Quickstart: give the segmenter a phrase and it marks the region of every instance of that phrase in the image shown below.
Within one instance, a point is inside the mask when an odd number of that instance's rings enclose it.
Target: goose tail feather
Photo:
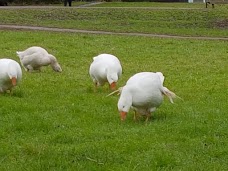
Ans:
[[[22,59],[22,55],[21,57],[22,52],[18,51],[16,51],[17,56],[21,59]]]
[[[117,95],[121,94],[122,88],[124,87],[120,87],[120,88],[112,92],[105,97],[108,97],[116,93],[117,93]]]
[[[173,99],[178,98],[184,100],[182,98],[178,96],[173,92],[168,89],[169,88],[163,87],[163,92],[162,93],[168,97],[171,103],[175,103],[173,101]]]

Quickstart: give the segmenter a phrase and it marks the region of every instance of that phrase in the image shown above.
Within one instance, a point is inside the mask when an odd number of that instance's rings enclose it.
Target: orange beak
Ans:
[[[122,111],[120,112],[121,120],[122,121],[124,121],[126,118],[127,112]]]
[[[15,86],[17,85],[17,79],[14,77],[12,77],[11,82],[12,80],[12,85]]]
[[[116,82],[114,82],[110,84],[110,88],[111,90],[115,90],[116,88]]]

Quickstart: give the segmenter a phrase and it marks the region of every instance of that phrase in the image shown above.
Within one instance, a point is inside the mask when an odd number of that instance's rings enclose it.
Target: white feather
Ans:
[[[20,60],[21,64],[25,69],[26,71],[41,70],[39,69],[43,66],[46,66],[50,65],[54,71],[59,72],[60,72],[62,71],[61,67],[58,62],[56,58],[57,57],[55,57],[47,52],[46,50],[40,47],[34,46],[29,48],[24,51],[18,51],[16,52]]]
[[[5,91],[9,90],[11,91],[14,86],[12,83],[11,79],[14,77],[17,81],[17,85],[18,85],[22,78],[22,71],[20,66],[19,63],[11,59],[3,58],[5,59],[0,59],[0,92],[7,92]]]
[[[165,87],[163,87],[164,75],[160,72],[156,73],[150,72],[142,72],[136,74],[129,79],[126,84],[122,89],[120,97],[118,103],[118,110],[121,112],[129,112],[129,111],[131,107],[138,113],[142,115],[147,115],[154,111],[162,104],[163,100],[163,95],[167,95],[170,100],[173,103],[172,99],[176,97],[175,93],[172,92]]]
[[[95,84],[98,86],[102,86],[107,82],[110,84],[114,83],[112,82],[117,82],[120,77],[121,77],[122,73],[122,67],[120,62],[118,58],[112,55],[108,54],[101,54],[93,58],[93,61],[90,66],[89,71],[90,76]]]

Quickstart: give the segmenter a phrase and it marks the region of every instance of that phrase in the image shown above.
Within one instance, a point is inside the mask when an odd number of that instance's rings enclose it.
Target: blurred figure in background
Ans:
[[[70,7],[72,4],[72,0],[64,0],[64,6],[67,6],[67,1]]]
[[[0,0],[0,6],[8,6],[7,1],[5,0]]]

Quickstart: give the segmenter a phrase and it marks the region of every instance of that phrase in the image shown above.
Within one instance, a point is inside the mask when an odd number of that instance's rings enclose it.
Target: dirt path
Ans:
[[[155,37],[166,38],[185,39],[192,39],[211,40],[221,40],[228,41],[228,37],[208,37],[190,36],[181,36],[167,35],[155,34],[137,33],[119,33],[115,32],[99,31],[80,30],[76,29],[71,29],[57,28],[43,27],[27,26],[9,25],[0,25],[0,29],[3,30],[32,30],[45,31],[60,32],[79,33],[95,34],[114,35],[134,36]]]

